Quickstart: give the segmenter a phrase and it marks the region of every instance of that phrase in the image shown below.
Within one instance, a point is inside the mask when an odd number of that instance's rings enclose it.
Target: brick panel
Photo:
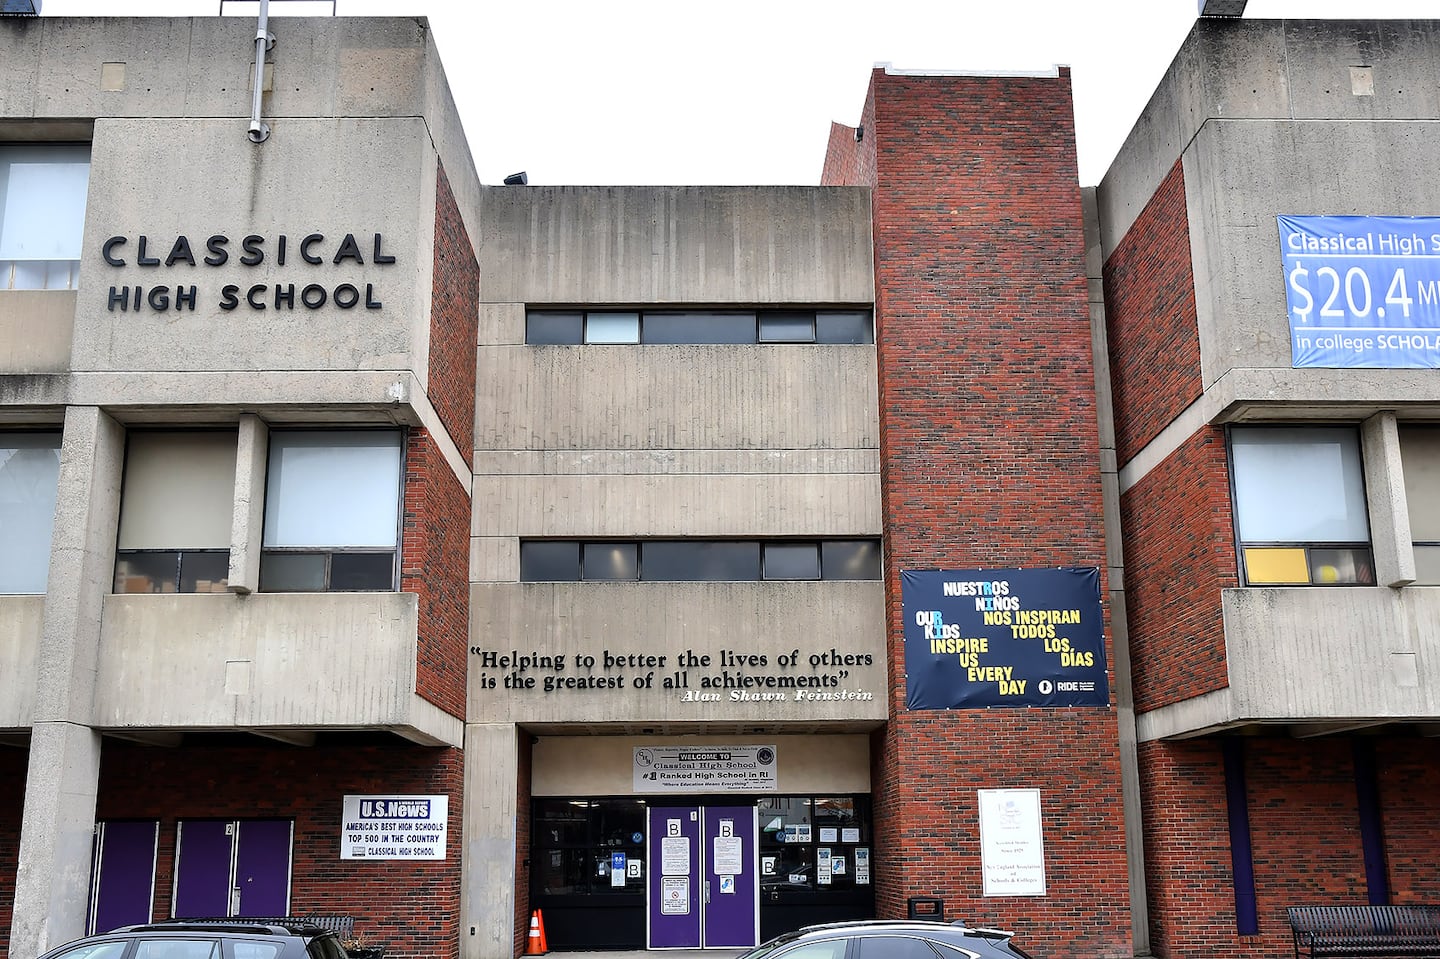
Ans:
[[[517,779],[515,892],[516,896],[515,956],[523,956],[528,945],[530,903],[531,811],[531,783],[533,747],[527,734],[521,732],[518,738]]]
[[[0,959],[8,959],[8,944],[12,923],[24,796],[28,762],[28,751],[18,748],[0,747],[0,783],[6,784],[0,790]]]
[[[1440,860],[1440,759],[1440,737],[1405,739],[1381,739],[1376,742],[1377,781],[1385,836],[1385,854],[1392,903],[1440,903],[1440,871],[1435,866]]]
[[[1365,904],[1368,900],[1354,776],[1352,739],[1340,737],[1299,741],[1276,737],[1245,740],[1245,764],[1259,935],[1237,935],[1223,763],[1219,740],[1143,743],[1139,752],[1153,954],[1170,959],[1197,959],[1218,954],[1261,959],[1291,954],[1294,946],[1284,908],[1300,904]],[[1434,826],[1440,815],[1440,745],[1431,740],[1387,737],[1375,741],[1392,902],[1433,902],[1440,887],[1433,864],[1440,855],[1440,837]]]
[[[428,364],[428,397],[468,465],[473,468],[475,389],[478,318],[479,266],[443,167],[438,166],[437,175],[432,306]]]
[[[356,933],[366,941],[384,945],[388,955],[417,959],[456,959],[459,952],[460,861],[462,845],[462,750],[429,749],[378,737],[365,743],[307,748],[247,746],[160,748],[104,741],[96,819],[152,818],[161,820],[154,917],[169,916],[175,863],[176,822],[188,818],[283,818],[295,821],[292,876],[291,913],[341,913],[356,916]],[[340,856],[342,801],[345,794],[441,794],[449,796],[447,857],[443,862],[341,861]]]
[[[419,594],[416,693],[455,716],[465,717],[469,598],[468,572],[470,517],[470,498],[429,434],[424,429],[411,430],[407,442],[404,516],[403,520],[401,590]]]
[[[1126,563],[1126,593],[1135,705],[1142,712],[1228,686],[1220,590],[1239,586],[1223,428],[1205,427],[1121,496],[1121,513]]]
[[[887,603],[892,722],[875,739],[876,897],[880,916],[904,915],[908,896],[940,895],[950,916],[1025,930],[1024,945],[1039,954],[1073,952],[1091,956],[1129,956],[1131,943],[1116,717],[1112,709],[1004,709],[906,712],[899,572],[923,568],[1104,566],[1101,487],[1082,222],[1068,73],[1059,78],[901,77],[875,72],[865,127],[877,156],[873,190]],[[1044,814],[1047,896],[981,898],[977,788],[1039,787]]]
[[[1123,465],[1203,392],[1195,297],[1182,164],[1177,162],[1106,262],[1103,275],[1118,461]]]

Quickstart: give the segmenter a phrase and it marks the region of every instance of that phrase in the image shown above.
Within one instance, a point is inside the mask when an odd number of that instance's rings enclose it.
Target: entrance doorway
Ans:
[[[647,947],[653,949],[736,948],[759,944],[759,888],[756,807],[752,806],[682,806],[649,808],[647,815]]]
[[[293,823],[289,820],[185,820],[178,823],[174,897],[172,913],[174,918],[288,916],[289,912]]]

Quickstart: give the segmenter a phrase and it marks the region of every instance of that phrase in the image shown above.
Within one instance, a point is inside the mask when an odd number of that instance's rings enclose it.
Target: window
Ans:
[[[1288,428],[1234,427],[1230,434],[1235,513],[1245,582],[1249,585],[1326,585],[1374,583],[1362,465],[1357,430],[1343,427]]]
[[[89,146],[85,144],[9,144],[0,146],[0,289],[74,289],[77,285],[89,171]]]
[[[166,938],[153,940],[141,940],[136,947],[133,959],[220,959],[221,950],[218,940],[188,940]]]
[[[859,937],[856,941],[859,948],[858,959],[936,959],[937,954],[927,941],[917,937],[895,936],[878,936],[874,937]]]
[[[57,432],[0,432],[0,526],[4,539],[4,548],[0,550],[0,594],[43,594],[46,590],[50,557],[52,529],[57,495],[61,434]]]
[[[272,431],[270,442],[260,580],[261,591],[353,591],[394,589],[399,517],[401,465],[401,434],[395,430],[309,431]]]
[[[534,806],[532,874],[535,892],[544,895],[644,895],[645,876],[627,873],[622,884],[610,874],[613,853],[624,853],[628,861],[643,862],[646,804],[644,800],[629,798],[599,798],[595,799],[537,799]]]
[[[527,582],[616,581],[751,581],[878,580],[881,576],[879,540],[772,541],[687,539],[683,540],[599,541],[531,540],[520,543],[520,580]]]
[[[867,310],[720,310],[655,310],[627,311],[531,310],[526,316],[526,343],[534,345],[619,344],[735,344],[776,343],[866,344],[874,342],[871,312]]]
[[[1421,426],[1403,426],[1398,430],[1407,503],[1416,568],[1416,583],[1422,585],[1440,585],[1440,494],[1440,428]]]
[[[871,881],[868,863],[857,879],[856,850],[863,850],[862,856],[869,857],[872,841],[869,796],[774,796],[761,798],[758,804],[760,872],[763,899],[783,901],[788,893],[835,893],[864,891]],[[822,850],[828,860],[828,871],[821,875],[816,874]]]
[[[114,589],[118,593],[167,593],[224,592],[227,586],[235,483],[237,436],[230,431],[133,432],[128,439],[120,514]]]

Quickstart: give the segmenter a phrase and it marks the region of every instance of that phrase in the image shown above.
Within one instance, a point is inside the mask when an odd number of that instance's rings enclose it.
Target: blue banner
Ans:
[[[1091,568],[901,571],[908,709],[1109,706],[1109,699],[1098,569]]]
[[[1361,368],[1440,368],[1440,217],[1278,216],[1292,346],[1292,367]]]

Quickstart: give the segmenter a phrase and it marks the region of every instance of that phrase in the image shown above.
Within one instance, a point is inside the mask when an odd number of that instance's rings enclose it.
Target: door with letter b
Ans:
[[[733,948],[757,945],[759,892],[756,809],[752,806],[681,806],[650,808],[647,820],[647,948]]]

